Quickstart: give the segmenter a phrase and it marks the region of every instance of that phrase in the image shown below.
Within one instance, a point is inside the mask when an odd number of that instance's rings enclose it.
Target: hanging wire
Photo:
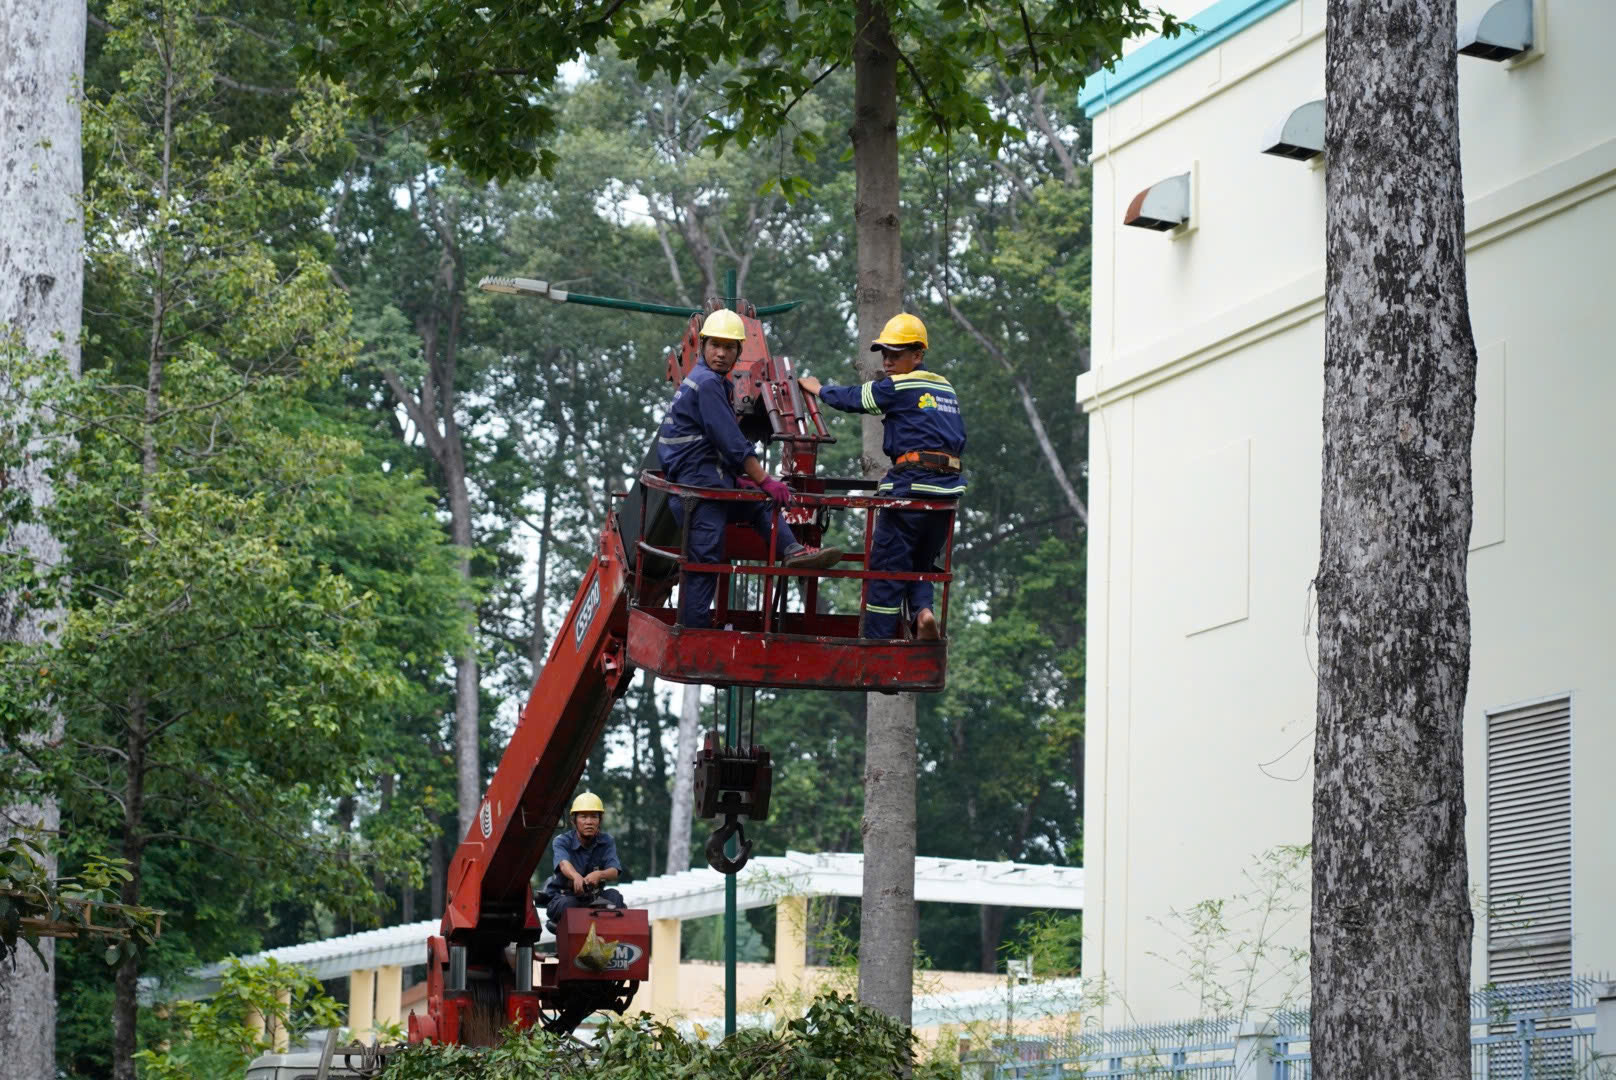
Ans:
[[[749,749],[755,748],[757,687],[750,687],[749,692],[750,707],[749,712],[749,727],[747,744]]]
[[[727,743],[727,738],[724,731],[724,726],[721,722],[721,702],[722,696],[715,687],[715,692],[713,696],[713,715],[714,715],[712,732],[714,745],[723,745]]]

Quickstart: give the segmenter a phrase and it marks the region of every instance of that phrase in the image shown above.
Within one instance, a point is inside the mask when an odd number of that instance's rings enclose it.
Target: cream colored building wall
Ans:
[[[1242,874],[1264,850],[1309,839],[1311,741],[1315,693],[1308,585],[1317,565],[1322,341],[1324,170],[1258,153],[1264,136],[1292,107],[1323,95],[1323,0],[1297,0],[1095,117],[1094,370],[1079,379],[1078,395],[1091,420],[1085,978],[1103,978],[1120,1003],[1109,1018],[1168,1019],[1196,1011],[1170,961],[1182,950],[1170,912],[1250,889]],[[1472,882],[1485,894],[1485,711],[1525,700],[1573,692],[1574,971],[1616,970],[1616,800],[1606,780],[1616,759],[1616,669],[1610,608],[1616,589],[1616,504],[1611,497],[1616,349],[1616,66],[1603,55],[1616,39],[1616,5],[1551,1],[1544,57],[1516,68],[1459,58],[1472,320],[1480,352],[1474,545],[1469,571],[1475,638],[1466,732]],[[1138,190],[1194,166],[1198,184],[1196,228],[1178,238],[1120,226],[1123,209]],[[1278,941],[1306,945],[1306,897]],[[1475,975],[1485,979],[1485,950],[1478,932]],[[1483,4],[1460,0],[1461,21]]]

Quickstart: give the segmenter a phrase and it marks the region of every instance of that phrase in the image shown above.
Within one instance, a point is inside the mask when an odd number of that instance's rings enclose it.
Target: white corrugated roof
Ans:
[[[916,900],[1080,911],[1084,906],[1083,869],[1047,865],[924,857],[916,859]],[[354,969],[423,962],[426,938],[439,932],[439,920],[433,919],[273,949],[243,958],[249,963],[269,958],[302,966],[321,979],[341,977]],[[737,903],[740,910],[772,905],[784,896],[861,896],[863,855],[854,853],[788,853],[783,856],[762,856],[751,859],[737,881]],[[724,910],[724,876],[706,867],[619,886],[628,906],[647,909],[651,919],[684,919],[721,914]],[[224,964],[213,964],[192,973],[201,980],[216,980]],[[547,931],[540,942],[554,940]]]

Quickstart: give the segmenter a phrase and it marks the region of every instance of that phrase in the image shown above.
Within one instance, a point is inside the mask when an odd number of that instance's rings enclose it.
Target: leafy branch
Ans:
[[[38,943],[41,938],[73,939],[98,938],[106,941],[106,961],[114,965],[140,944],[152,944],[161,931],[162,911],[112,901],[119,887],[132,878],[125,860],[93,855],[78,876],[53,879],[43,843],[36,838],[15,835],[0,845],[0,963],[8,959],[15,969],[19,941],[24,942],[45,962]]]

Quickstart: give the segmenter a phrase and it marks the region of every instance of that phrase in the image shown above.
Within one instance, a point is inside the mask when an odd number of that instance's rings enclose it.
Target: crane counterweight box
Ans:
[[[596,981],[606,978],[616,980],[644,981],[650,978],[650,927],[647,912],[642,909],[627,909],[574,907],[565,911],[557,932],[558,982],[580,979]],[[585,946],[591,927],[595,929],[596,938],[610,949],[604,970],[593,970],[579,963],[579,952]]]

